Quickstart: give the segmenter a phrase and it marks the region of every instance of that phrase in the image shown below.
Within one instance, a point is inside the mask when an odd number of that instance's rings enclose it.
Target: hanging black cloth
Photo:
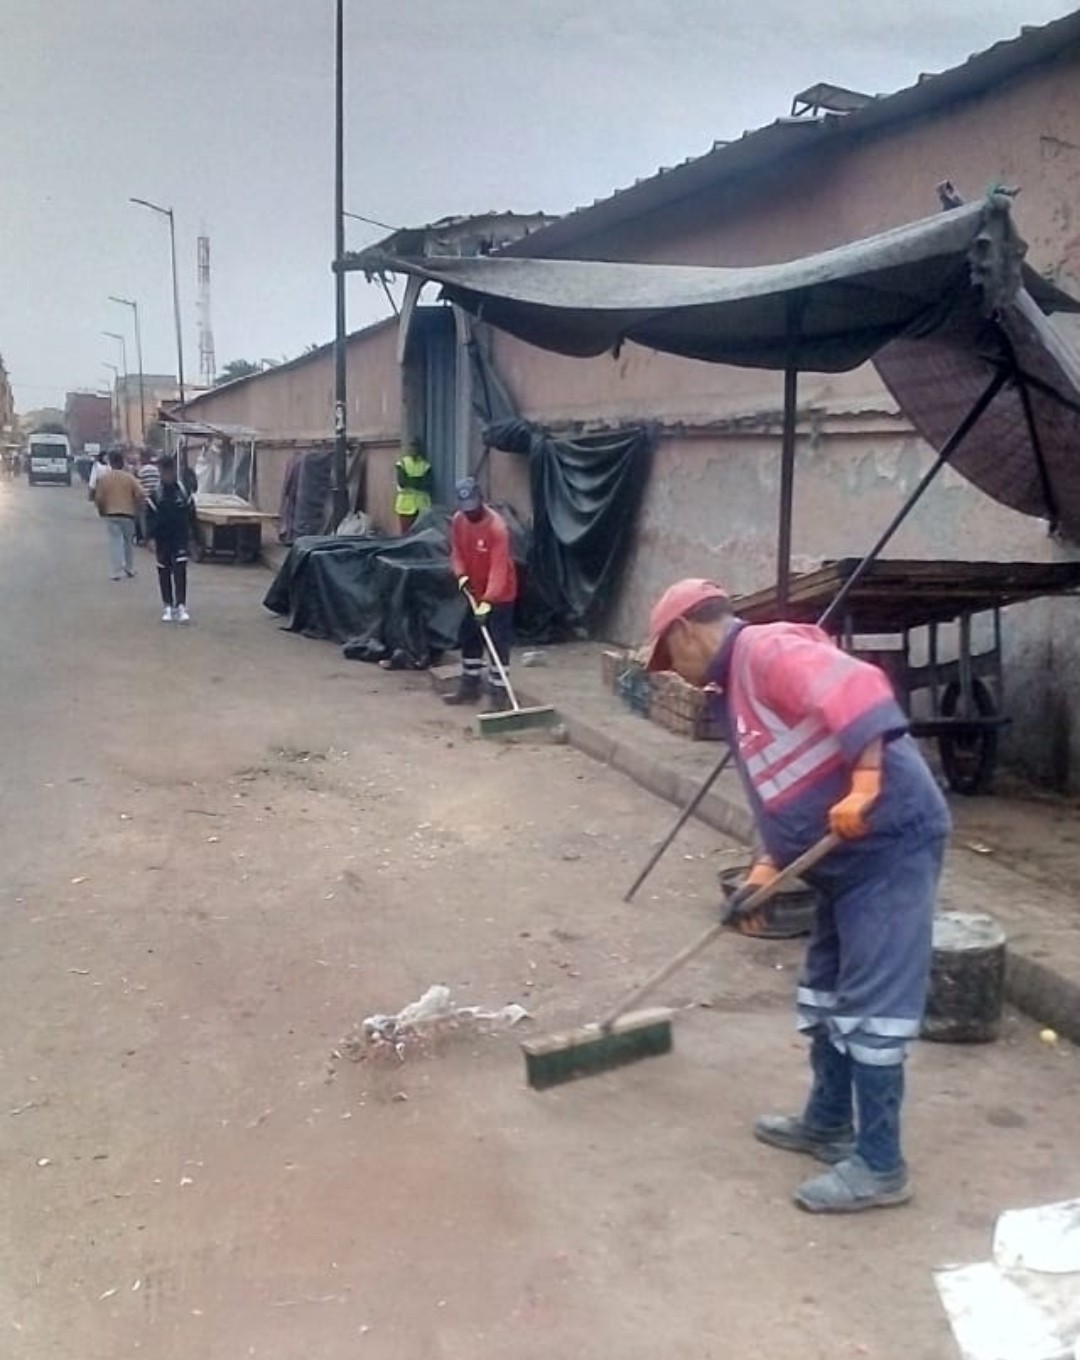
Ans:
[[[613,599],[648,477],[652,444],[650,432],[642,426],[617,432],[558,439],[532,422],[516,419],[491,424],[485,431],[485,443],[504,451],[526,454],[529,459],[533,517],[532,548],[529,561],[530,574],[552,609],[553,620],[568,631],[581,631],[600,624]]]

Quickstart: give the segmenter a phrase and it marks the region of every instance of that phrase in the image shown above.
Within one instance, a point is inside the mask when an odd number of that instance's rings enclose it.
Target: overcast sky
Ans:
[[[146,372],[175,372],[166,223],[126,201],[133,194],[176,208],[187,373],[198,376],[195,237],[205,229],[211,238],[214,329],[218,366],[234,358],[287,358],[331,336],[333,0],[0,0],[0,344],[22,409],[62,402],[65,390],[105,385],[118,348],[100,333],[130,326],[130,313],[106,300],[110,292],[139,300]],[[792,93],[820,79],[870,92],[890,92],[1032,25],[1069,13],[1076,5],[1048,0],[751,0],[347,0],[347,207],[398,225],[490,209],[565,211],[789,111]],[[359,279],[350,282],[349,321],[353,328],[386,313],[385,299]],[[366,245],[382,233],[350,222],[349,245]]]

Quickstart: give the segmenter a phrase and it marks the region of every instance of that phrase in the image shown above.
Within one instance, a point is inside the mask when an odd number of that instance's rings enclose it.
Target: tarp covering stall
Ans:
[[[787,371],[844,372],[874,357],[902,409],[939,451],[972,401],[999,371],[1007,377],[996,399],[1013,408],[992,427],[981,420],[966,434],[963,459],[953,458],[957,469],[997,499],[1027,514],[1041,514],[1080,535],[1080,476],[1072,472],[1074,451],[1080,447],[1080,363],[1042,318],[1039,312],[1080,311],[1080,303],[1022,263],[1026,249],[1012,221],[1010,197],[1000,193],[875,236],[786,263],[742,269],[499,257],[403,261],[371,249],[347,260],[345,268],[410,274],[441,284],[444,296],[475,316],[540,347],[576,357],[615,352],[627,341],[672,354],[720,363]],[[998,440],[1005,429],[1024,430],[1026,452],[1010,439],[1016,455],[1003,462]],[[785,394],[786,426],[794,431],[793,382]],[[935,368],[943,377],[933,402],[926,392]],[[1040,463],[1049,469],[1054,494],[1047,496]],[[1036,390],[1047,399],[1031,405],[1024,394]],[[956,377],[951,400],[941,400]]]
[[[392,658],[400,665],[426,666],[443,652],[455,648],[466,606],[449,566],[449,513],[434,508],[404,537],[308,536],[296,540],[265,596],[264,607],[283,618],[285,628],[309,637],[339,641],[351,659],[374,661]],[[499,507],[510,523],[512,548],[522,584],[515,615],[517,633],[522,640],[543,641],[553,638],[554,607],[537,589],[527,565],[531,538],[506,507]]]

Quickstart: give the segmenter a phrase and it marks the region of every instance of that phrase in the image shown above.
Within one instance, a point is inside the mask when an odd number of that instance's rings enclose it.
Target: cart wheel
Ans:
[[[958,793],[969,796],[987,792],[990,786],[997,758],[998,732],[996,728],[987,727],[972,733],[949,733],[939,736],[938,743],[943,768],[950,787]],[[976,712],[981,717],[994,717],[997,711],[990,689],[977,678],[972,683],[972,693]],[[956,717],[960,699],[960,686],[954,682],[947,686],[942,696],[941,710],[944,717]]]

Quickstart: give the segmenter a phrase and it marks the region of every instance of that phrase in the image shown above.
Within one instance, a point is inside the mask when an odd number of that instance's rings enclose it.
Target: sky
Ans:
[[[333,329],[333,0],[0,0],[0,345],[20,410],[62,403],[65,391],[104,389],[120,350],[102,331],[131,331],[131,311],[107,300],[114,293],[139,303],[145,372],[174,373],[176,366],[166,221],[127,200],[136,195],[175,209],[186,373],[197,379],[196,238],[210,236],[213,327],[218,368],[236,358],[281,360],[331,337]],[[346,207],[394,225],[415,225],[447,215],[498,210],[565,212],[789,112],[793,93],[821,79],[873,94],[894,91],[1017,32],[1071,12],[1075,0],[834,0],[826,6],[779,0],[346,0]],[[355,277],[348,282],[350,329],[385,316],[388,305],[380,290]],[[350,221],[346,242],[359,249],[385,233]]]

